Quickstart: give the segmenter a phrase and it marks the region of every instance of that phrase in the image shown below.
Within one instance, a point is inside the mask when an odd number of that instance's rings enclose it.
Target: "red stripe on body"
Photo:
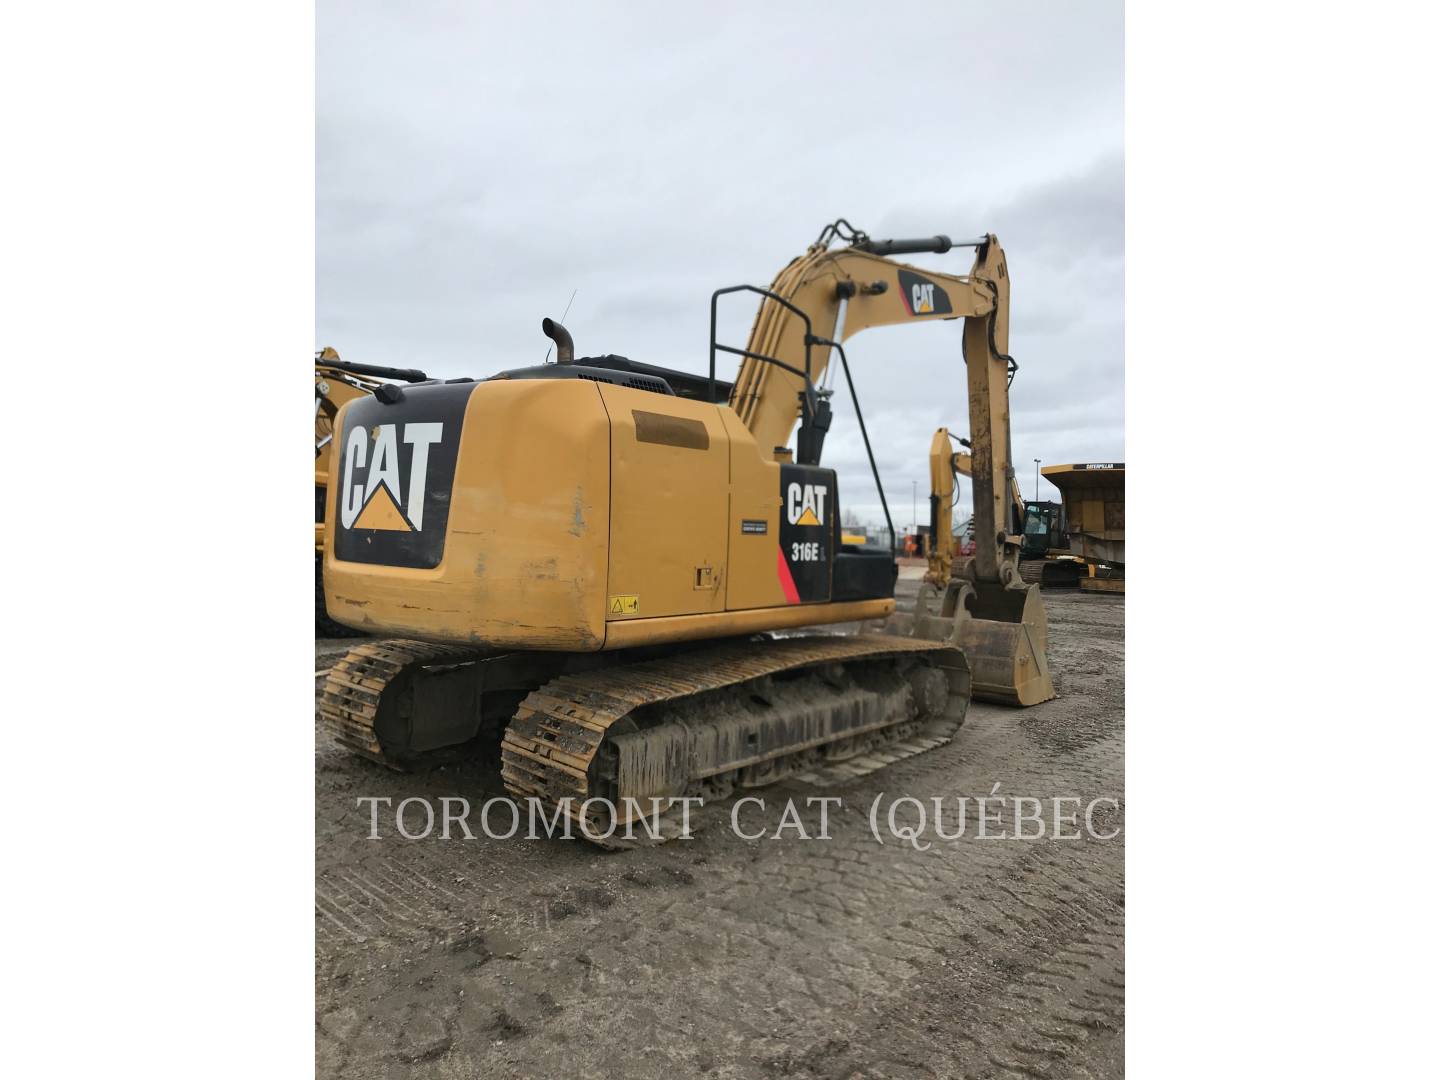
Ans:
[[[800,602],[799,594],[790,569],[783,553],[783,548],[777,544],[777,575],[788,604],[796,604]]]

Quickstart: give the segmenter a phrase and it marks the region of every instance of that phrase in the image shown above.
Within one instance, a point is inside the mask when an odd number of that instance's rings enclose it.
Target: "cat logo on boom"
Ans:
[[[442,441],[444,426],[440,421],[402,424],[379,424],[370,431],[358,424],[350,430],[344,452],[344,464],[340,500],[340,517],[343,528],[406,532],[418,532],[423,530],[427,473],[430,447]],[[402,479],[401,442],[410,446],[408,476]]]
[[[901,269],[898,273],[900,287],[899,291],[902,302],[911,316],[952,314],[953,309],[947,293],[940,285],[918,274]]]
[[[791,525],[808,526],[819,526],[824,524],[825,500],[828,489],[826,485],[791,483],[788,488],[786,503],[787,519]]]

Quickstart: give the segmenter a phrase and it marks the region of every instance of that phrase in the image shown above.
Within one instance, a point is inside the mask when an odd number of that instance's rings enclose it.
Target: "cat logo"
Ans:
[[[788,487],[786,503],[787,519],[791,525],[808,526],[819,526],[824,524],[825,500],[828,489],[826,485],[792,483]]]
[[[899,293],[908,313],[913,316],[951,314],[953,310],[947,292],[937,284],[911,271],[899,270]]]
[[[402,424],[381,424],[368,431],[358,423],[351,429],[345,448],[340,503],[340,518],[344,528],[416,533],[423,530],[427,471],[430,447],[442,441],[444,425],[439,422]],[[411,447],[408,478],[402,486],[400,441]]]

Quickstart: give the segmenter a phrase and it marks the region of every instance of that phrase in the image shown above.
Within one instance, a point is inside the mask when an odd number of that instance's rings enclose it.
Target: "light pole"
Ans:
[[[1036,466],[1035,499],[1038,503],[1039,499],[1040,462],[1042,460],[1037,458],[1033,459]]]
[[[912,533],[918,533],[918,519],[917,512],[918,502],[917,489],[918,481],[912,480]]]

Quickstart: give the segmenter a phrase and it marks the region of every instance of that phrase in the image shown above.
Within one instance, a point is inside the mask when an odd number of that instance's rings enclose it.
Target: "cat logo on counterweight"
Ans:
[[[331,463],[327,514],[335,559],[417,569],[435,569],[443,559],[466,411],[475,383],[414,384],[382,401],[378,395],[357,399],[344,405]]]
[[[442,441],[444,425],[438,421],[401,424],[380,424],[373,429],[374,441],[371,447],[371,432],[358,425],[351,429],[345,446],[340,511],[342,527],[388,531],[417,532],[423,530],[426,481],[430,446]],[[408,474],[402,483],[399,441],[411,446]]]

